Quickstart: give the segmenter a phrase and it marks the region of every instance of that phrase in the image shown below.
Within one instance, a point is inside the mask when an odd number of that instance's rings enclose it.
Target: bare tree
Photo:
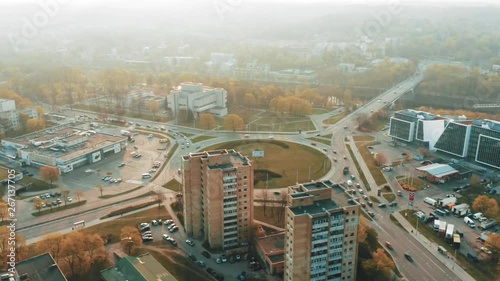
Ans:
[[[269,197],[269,193],[267,189],[263,189],[262,191],[261,189],[261,195],[262,203],[264,214],[265,217],[266,215],[266,211],[268,204]]]
[[[103,196],[104,186],[102,185],[97,185],[97,189],[99,190],[101,195],[99,196],[102,197]]]
[[[279,206],[278,210],[277,219],[279,223],[283,222],[285,215],[285,208],[287,204],[287,197],[288,195],[286,191],[282,191],[280,195]]]

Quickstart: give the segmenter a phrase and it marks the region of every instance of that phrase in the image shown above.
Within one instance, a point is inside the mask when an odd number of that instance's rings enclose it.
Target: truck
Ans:
[[[456,205],[452,207],[452,213],[458,216],[458,217],[462,217],[466,215],[470,212],[470,206],[467,204],[463,203],[463,204]]]
[[[489,219],[480,223],[479,227],[481,230],[485,230],[490,228],[496,226],[497,224],[496,220],[492,219]]]
[[[121,135],[126,136],[127,136],[131,135],[130,131],[124,130],[122,130],[120,131]]]
[[[454,234],[453,237],[453,248],[458,250],[459,248],[460,250],[461,240],[460,235],[458,234]]]
[[[441,199],[443,200],[439,200],[438,205],[442,207],[445,207],[449,205],[450,204],[455,204],[457,200],[457,198],[452,196],[452,197]]]
[[[440,221],[439,231],[438,233],[440,237],[445,237],[447,225],[448,224],[444,221]]]
[[[351,180],[347,180],[347,182],[346,182],[349,187],[352,187],[353,184]]]
[[[446,230],[446,232],[445,237],[448,242],[451,242],[453,240],[454,230],[454,225],[452,224],[448,224]]]
[[[436,200],[429,197],[425,197],[423,201],[428,204],[432,206],[436,206],[437,201]]]
[[[433,230],[437,232],[438,230],[439,232],[440,222],[441,224],[440,220],[434,220],[434,225]]]
[[[464,217],[464,223],[466,223],[469,227],[474,228],[475,228],[475,224],[473,220],[472,219],[468,217]]]

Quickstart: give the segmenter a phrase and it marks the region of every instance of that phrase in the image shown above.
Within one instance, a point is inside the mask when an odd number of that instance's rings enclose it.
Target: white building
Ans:
[[[176,89],[171,91],[167,99],[168,103],[168,108],[170,108],[175,116],[177,116],[180,109],[184,109],[189,110],[196,119],[200,113],[207,112],[219,117],[223,117],[228,114],[227,107],[227,92],[221,88],[215,88],[205,87],[200,83],[183,83]]]
[[[15,100],[1,99],[0,100],[0,113],[7,112],[7,111],[16,110]]]

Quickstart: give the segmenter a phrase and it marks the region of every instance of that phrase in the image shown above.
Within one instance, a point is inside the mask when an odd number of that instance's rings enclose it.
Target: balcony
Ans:
[[[226,194],[228,195],[224,195],[224,199],[237,198],[237,195],[235,194]]]
[[[235,186],[234,188],[232,187],[230,188],[224,188],[224,193],[236,192],[237,190],[237,189]]]
[[[238,230],[237,229],[235,230],[230,231],[226,232],[225,230],[224,234],[224,237],[232,235],[234,235],[238,234]]]
[[[237,222],[237,218],[236,217],[234,218],[226,218],[225,216],[224,224],[228,223]]]
[[[237,210],[237,206],[231,206],[229,207],[224,207],[224,211],[235,211],[235,214]]]
[[[237,185],[237,182],[235,181],[233,182],[225,182],[223,183],[223,187],[233,186]]]
[[[229,181],[234,180],[238,177],[235,175],[228,175],[223,177],[223,181],[225,182]]]

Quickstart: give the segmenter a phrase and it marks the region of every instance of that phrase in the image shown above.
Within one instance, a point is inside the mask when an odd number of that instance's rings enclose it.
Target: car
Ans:
[[[120,167],[126,166],[125,165],[125,163],[121,163],[117,166]]]
[[[106,176],[102,178],[102,180],[107,181],[108,181],[112,178],[110,176]]]
[[[367,201],[369,200],[369,197],[367,195],[363,195],[363,199]]]
[[[375,217],[375,213],[371,212],[373,211],[369,211],[367,212],[370,217]]]
[[[152,236],[148,237],[144,237],[142,238],[143,242],[150,242],[154,240]]]
[[[332,153],[337,154],[337,151],[335,150],[332,151],[334,152]]]
[[[491,253],[493,252],[486,247],[482,247],[480,248],[481,250],[482,251],[488,254],[489,255],[493,254]]]
[[[206,271],[210,274],[211,274],[215,271],[210,267],[207,267]]]
[[[364,191],[360,188],[359,187],[358,191],[360,194],[364,194]]]
[[[57,201],[53,201],[51,202],[52,206],[57,206],[58,205]]]
[[[226,263],[228,261],[226,255],[222,255],[221,258],[222,263]]]
[[[394,207],[397,206],[397,202],[390,202],[389,205],[390,207]]]
[[[173,239],[171,239],[168,241],[172,244],[170,245],[177,246],[177,242]]]
[[[338,161],[337,158],[332,159],[335,161],[333,162],[337,162]]]
[[[71,203],[72,202],[72,198],[71,197],[67,197],[66,200],[67,202]]]
[[[274,139],[274,137],[273,136],[269,136],[268,139]]]
[[[193,246],[196,244],[194,242],[190,240],[186,240],[186,242],[185,240],[186,244],[191,245],[189,246]]]
[[[367,203],[370,207],[373,206],[373,202],[371,201],[367,201]]]
[[[145,227],[149,226],[149,223],[144,222],[144,223],[139,224],[139,227],[143,228],[141,227]]]
[[[378,207],[383,208],[387,207],[387,204],[385,203],[380,203],[378,206]]]
[[[201,260],[198,260],[197,263],[199,266],[204,267],[205,267],[205,262]]]
[[[347,159],[347,158],[344,154],[343,159]]]
[[[491,189],[486,192],[486,193],[490,195],[494,195],[498,193],[497,192],[495,189]]]
[[[327,152],[329,151],[325,148],[321,149],[325,152]]]
[[[412,262],[413,262],[413,260],[412,256],[408,253],[404,253],[405,258],[409,261]]]
[[[479,262],[479,261],[478,257],[474,254],[470,253],[467,253],[467,257],[472,261],[475,262]]]
[[[153,134],[149,134],[148,137],[149,138],[153,138],[154,137]]]
[[[232,263],[236,262],[235,261],[235,257],[234,256],[230,256],[229,258],[229,262]]]
[[[151,236],[152,235],[152,231],[149,230],[147,231],[142,232],[142,236]]]
[[[486,217],[481,217],[480,219],[479,217],[479,222],[482,222],[488,220]]]
[[[236,262],[242,261],[241,260],[241,255],[236,255],[235,258]]]
[[[170,231],[172,233],[177,231],[178,229],[178,227],[176,226],[172,228],[168,231]]]
[[[189,254],[188,256],[192,261],[196,262],[197,260],[197,259],[193,254]]]
[[[170,219],[164,221],[165,226],[168,226],[172,224],[173,222],[174,224],[174,221]]]
[[[169,230],[170,230],[176,226],[174,222],[173,224],[171,224],[166,228]]]
[[[403,156],[406,156],[408,154],[404,152],[400,154]]]
[[[217,258],[216,261],[217,264],[221,264],[222,263],[222,259],[221,258]]]
[[[163,240],[168,241],[171,239],[169,235],[165,234],[163,234]]]
[[[152,220],[151,223],[154,227],[155,226],[159,224],[158,223],[156,220]]]
[[[393,247],[391,243],[387,241],[386,240],[385,244],[388,249],[393,249]]]
[[[209,258],[211,257],[210,253],[206,251],[203,251],[202,254],[204,257]]]
[[[146,125],[147,128],[151,128],[151,125]]]
[[[147,172],[151,173],[155,173],[157,170],[155,169],[151,169]]]
[[[159,225],[162,225],[163,224],[163,220],[162,219],[158,219],[157,221]]]
[[[373,149],[373,146],[367,146],[368,149]]]
[[[123,181],[122,180],[121,178],[116,178],[115,181],[115,183],[119,183]]]

